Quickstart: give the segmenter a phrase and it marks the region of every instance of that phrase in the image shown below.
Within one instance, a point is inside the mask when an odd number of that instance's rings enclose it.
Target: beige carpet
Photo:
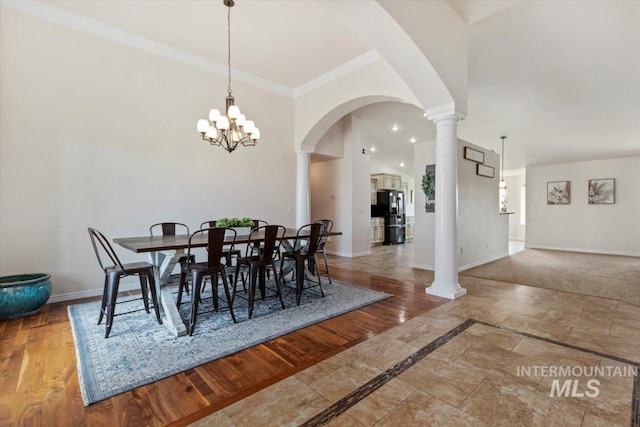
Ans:
[[[640,306],[640,257],[633,257],[532,249],[525,250],[493,262],[461,272],[463,275],[496,280],[594,296],[614,299]]]

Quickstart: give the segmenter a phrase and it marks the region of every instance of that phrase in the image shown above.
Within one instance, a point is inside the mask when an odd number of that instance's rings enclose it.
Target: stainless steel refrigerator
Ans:
[[[405,243],[406,227],[405,202],[403,191],[393,190],[381,190],[377,192],[377,211],[384,217],[385,229],[385,236],[383,244],[388,245]]]

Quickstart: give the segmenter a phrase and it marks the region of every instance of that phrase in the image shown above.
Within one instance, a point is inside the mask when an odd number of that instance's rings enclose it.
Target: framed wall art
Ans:
[[[494,178],[495,174],[495,168],[485,165],[478,163],[477,166],[476,174],[480,176],[491,178]]]
[[[464,147],[464,158],[478,163],[484,163],[484,152],[476,150],[470,147]]]
[[[555,182],[547,182],[547,205],[559,205],[570,204],[570,181],[557,181]]]
[[[615,204],[615,178],[610,178],[608,179],[592,179],[588,181],[588,204]]]

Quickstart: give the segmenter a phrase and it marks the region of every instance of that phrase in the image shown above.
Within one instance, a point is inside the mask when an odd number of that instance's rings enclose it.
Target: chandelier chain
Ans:
[[[231,7],[228,7],[228,93],[230,96],[232,92],[231,87],[231,67],[230,63],[231,59],[231,33],[230,29],[231,23],[230,19]]]

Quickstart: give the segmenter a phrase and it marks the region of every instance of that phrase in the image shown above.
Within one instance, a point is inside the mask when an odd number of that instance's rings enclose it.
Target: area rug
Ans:
[[[214,360],[332,317],[357,309],[392,296],[388,294],[335,282],[323,285],[325,297],[321,297],[318,288],[304,290],[300,306],[295,304],[295,290],[287,288],[283,291],[286,309],[282,310],[279,300],[274,297],[256,301],[252,319],[248,319],[247,300],[237,297],[234,302],[234,310],[238,323],[234,324],[228,311],[211,312],[199,315],[193,336],[174,337],[166,328],[157,323],[153,311],[148,314],[144,310],[116,317],[109,338],[104,339],[105,325],[96,325],[100,307],[99,301],[68,306],[68,311],[74,339],[81,393],[85,406]],[[115,314],[138,309],[143,305],[140,300],[118,303]],[[211,291],[205,293],[198,313],[212,310]],[[180,312],[185,323],[189,315],[188,304],[182,304]],[[221,302],[226,300],[221,296]]]
[[[636,257],[535,249],[525,249],[525,250],[490,263],[466,270],[461,275],[502,281],[598,297],[614,299],[640,306],[640,258]]]

